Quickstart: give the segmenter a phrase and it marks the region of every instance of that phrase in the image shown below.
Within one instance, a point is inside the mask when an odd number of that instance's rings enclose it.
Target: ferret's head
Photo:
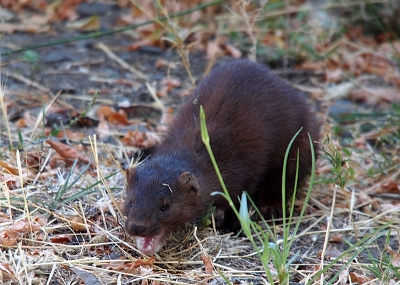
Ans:
[[[183,224],[192,220],[200,214],[199,207],[199,201],[200,191],[197,178],[192,174],[151,160],[135,168],[127,169],[126,174],[127,179],[126,186],[126,200],[124,210],[126,217],[125,230],[131,235],[136,237],[137,247],[143,253],[149,255],[159,251],[163,245],[165,240],[170,232]]]

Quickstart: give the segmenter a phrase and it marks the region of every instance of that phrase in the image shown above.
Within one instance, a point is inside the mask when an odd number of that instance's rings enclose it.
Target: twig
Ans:
[[[8,77],[12,77],[22,82],[39,90],[50,95],[50,96],[54,97],[54,95],[49,88],[46,87],[34,81],[23,76],[19,74],[4,72],[5,76]]]
[[[324,260],[326,252],[326,250],[329,240],[329,235],[330,237],[332,223],[334,210],[335,208],[336,200],[336,196],[337,188],[340,186],[336,185],[335,184],[332,200],[332,205],[330,214],[329,219],[327,225],[326,233],[322,251],[321,256],[321,261],[319,270],[320,272],[323,271],[324,267]],[[321,274],[320,277],[321,278],[320,280],[321,284],[324,284],[324,274]]]
[[[111,51],[107,46],[102,43],[99,43],[95,46],[104,52],[105,53],[112,59],[122,66],[124,68],[128,70],[141,79],[143,79],[147,80],[147,76],[137,69],[130,65],[126,62]]]

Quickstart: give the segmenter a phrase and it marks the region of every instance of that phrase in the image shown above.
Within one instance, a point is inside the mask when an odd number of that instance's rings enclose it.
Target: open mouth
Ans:
[[[163,247],[164,243],[164,234],[163,232],[159,234],[151,237],[143,237],[137,236],[136,239],[136,243],[138,248],[140,252],[147,255],[151,255],[158,251]]]

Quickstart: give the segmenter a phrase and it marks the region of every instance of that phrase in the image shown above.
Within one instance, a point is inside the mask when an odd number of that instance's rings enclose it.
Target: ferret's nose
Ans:
[[[134,236],[141,236],[146,232],[147,228],[144,226],[127,222],[126,227],[127,232],[131,235]]]

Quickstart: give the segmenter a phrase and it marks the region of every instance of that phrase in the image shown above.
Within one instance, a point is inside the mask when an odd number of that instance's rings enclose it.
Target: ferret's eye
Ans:
[[[166,204],[162,205],[160,208],[160,212],[164,212],[168,210],[169,208],[170,207]]]

